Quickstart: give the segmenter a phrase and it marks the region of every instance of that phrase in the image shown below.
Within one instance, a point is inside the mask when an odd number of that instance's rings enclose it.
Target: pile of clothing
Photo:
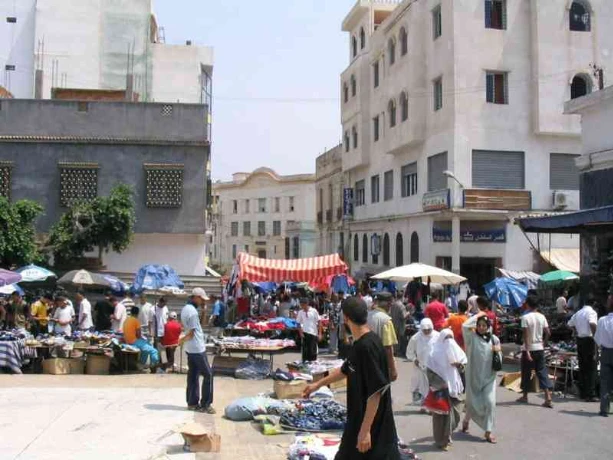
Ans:
[[[336,437],[308,434],[298,434],[295,439],[293,444],[289,446],[288,456],[288,460],[333,460],[337,454],[340,444],[341,438]]]
[[[12,342],[17,341],[23,339],[27,337],[27,333],[23,329],[21,330],[15,329],[11,331],[0,331],[0,342]]]
[[[287,428],[303,431],[332,431],[343,430],[347,419],[347,412],[346,407],[334,401],[328,400],[321,401],[311,400],[302,400],[295,402],[295,407],[290,410],[284,410],[279,414],[281,417],[281,425]]]
[[[342,367],[344,361],[337,359],[332,359],[328,360],[319,360],[311,362],[305,362],[295,361],[287,364],[288,369],[298,372],[310,374],[312,375],[325,373],[331,370],[336,369]]]
[[[252,318],[247,319],[240,321],[234,325],[234,329],[247,329],[259,333],[263,333],[269,331],[278,331],[295,330],[299,328],[299,325],[295,319],[279,317],[279,318],[257,320]]]
[[[309,374],[302,373],[296,372],[290,372],[284,371],[278,368],[271,376],[273,380],[289,382],[295,380],[300,380],[311,381],[313,380],[313,376]]]
[[[264,348],[293,347],[296,345],[294,340],[284,339],[264,339],[251,336],[245,336],[241,337],[225,337],[221,339],[213,339],[215,343],[227,349],[238,348],[243,348],[248,349],[253,348],[260,349]]]

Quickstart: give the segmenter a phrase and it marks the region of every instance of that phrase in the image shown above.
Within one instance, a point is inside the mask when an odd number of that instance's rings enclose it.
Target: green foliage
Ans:
[[[14,203],[10,203],[5,197],[0,197],[0,266],[7,267],[15,266],[18,267],[31,263],[41,263],[43,258],[37,247],[36,240],[36,233],[34,225],[35,220],[43,211],[43,207],[39,204],[30,200],[20,200]]]
[[[120,184],[112,189],[109,197],[98,197],[89,203],[77,205],[65,213],[51,229],[49,243],[53,250],[55,260],[61,263],[65,263],[77,260],[82,257],[86,252],[90,252],[97,248],[100,261],[102,264],[102,254],[111,250],[120,253],[127,249],[132,239],[136,219],[134,208],[133,191],[128,185]]]

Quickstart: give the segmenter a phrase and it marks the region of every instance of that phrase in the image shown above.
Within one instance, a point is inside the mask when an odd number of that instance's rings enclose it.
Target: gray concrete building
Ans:
[[[136,221],[134,242],[123,254],[108,253],[103,259],[108,270],[131,273],[146,263],[168,263],[183,275],[204,275],[207,256],[206,237],[210,163],[210,140],[208,136],[208,106],[199,104],[97,102],[3,99],[0,103],[0,193],[14,200],[26,198],[39,202],[46,209],[37,224],[40,232],[45,234],[74,201],[106,195],[116,183],[128,183],[135,192]]]

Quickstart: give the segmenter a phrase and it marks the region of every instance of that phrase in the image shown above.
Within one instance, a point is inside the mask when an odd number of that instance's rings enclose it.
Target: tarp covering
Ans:
[[[138,271],[135,276],[133,287],[134,291],[141,292],[144,290],[159,290],[163,288],[170,288],[172,287],[182,289],[184,288],[184,284],[173,268],[167,265],[143,265]]]
[[[347,267],[338,254],[327,255],[325,256],[301,259],[283,260],[263,259],[244,253],[239,253],[237,259],[239,270],[239,278],[243,280],[247,280],[251,282],[270,281],[278,282],[291,281],[300,281],[309,282],[321,279],[327,276],[346,273]]]
[[[575,273],[580,273],[580,248],[551,248],[551,250],[541,250],[540,254],[543,259],[551,265],[558,269]]]
[[[535,233],[579,233],[587,228],[593,228],[599,225],[608,225],[613,226],[613,205],[603,207],[584,210],[565,214],[542,217],[522,218],[516,221],[524,232]]]
[[[538,283],[540,277],[538,274],[531,271],[517,271],[498,268],[497,269],[503,277],[510,278],[515,280],[521,283],[526,285],[530,289],[537,289]]]

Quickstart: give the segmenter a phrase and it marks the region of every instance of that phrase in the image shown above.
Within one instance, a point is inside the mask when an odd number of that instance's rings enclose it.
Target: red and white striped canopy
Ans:
[[[323,256],[310,258],[287,260],[262,259],[245,253],[239,253],[237,259],[239,267],[239,278],[253,282],[271,281],[276,282],[292,281],[297,282],[309,282],[321,279],[331,275],[343,274],[347,272],[347,266],[342,260],[338,254],[334,254]]]

